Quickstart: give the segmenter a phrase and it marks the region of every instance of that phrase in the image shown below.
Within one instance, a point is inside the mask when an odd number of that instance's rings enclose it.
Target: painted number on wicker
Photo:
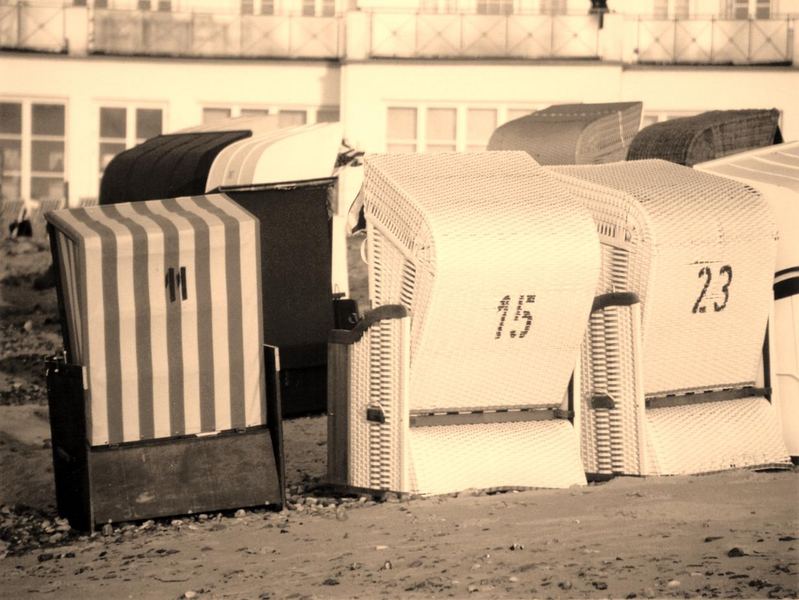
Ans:
[[[523,294],[518,296],[515,312],[513,318],[514,323],[521,321],[524,323],[523,327],[520,331],[516,329],[511,329],[508,333],[510,337],[520,339],[525,337],[531,328],[533,320],[532,314],[529,310],[525,310],[525,305],[535,303],[536,295]],[[500,320],[495,335],[495,339],[500,339],[510,310],[511,299],[511,295],[506,295],[501,300],[496,310],[501,313]]]
[[[693,307],[692,313],[705,313],[707,307],[702,303],[711,284],[713,277],[710,266],[704,266],[699,270],[698,277],[705,280],[700,293]],[[721,287],[721,291],[724,297],[722,305],[714,300],[713,305],[715,312],[721,312],[726,306],[729,299],[729,287],[732,280],[732,269],[730,265],[724,265],[719,270],[719,277],[726,277],[726,280]]]

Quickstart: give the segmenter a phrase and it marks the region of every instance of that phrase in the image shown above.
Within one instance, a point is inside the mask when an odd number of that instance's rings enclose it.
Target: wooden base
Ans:
[[[49,362],[47,378],[54,468],[58,511],[75,529],[88,530],[105,523],[136,520],[266,505],[280,510],[284,503],[284,473],[279,395],[274,392],[278,375],[273,368],[267,402],[269,425],[205,436],[188,436],[108,446],[89,446],[86,440],[86,420],[81,368],[61,361]],[[276,364],[267,351],[267,366]]]

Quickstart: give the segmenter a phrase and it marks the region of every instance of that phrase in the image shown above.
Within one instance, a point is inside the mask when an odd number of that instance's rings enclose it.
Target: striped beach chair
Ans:
[[[596,166],[555,167],[550,170],[593,215],[602,245],[602,271],[598,293],[620,295],[622,301],[595,305],[583,350],[580,424],[584,464],[590,474],[601,476],[620,474],[646,475],[695,473],[786,462],[787,454],[768,388],[756,386],[770,307],[777,230],[764,199],[744,185],[666,162],[649,160]]]
[[[745,109],[740,110],[708,111],[695,116],[672,119],[650,125],[641,130],[633,139],[627,154],[627,160],[660,159],[688,166],[740,152],[781,142],[782,138],[779,128],[779,111],[775,109]]]
[[[352,331],[332,331],[329,348],[328,419],[328,475],[331,482],[346,487],[412,493],[437,494],[472,488],[519,486],[564,487],[585,482],[576,432],[571,421],[569,388],[596,285],[599,266],[599,248],[591,217],[541,168],[523,151],[464,154],[366,156],[365,168],[365,215],[367,227],[370,296],[375,307]]]
[[[787,447],[795,462],[799,455],[799,142],[791,142],[733,155],[725,158],[696,165],[696,169],[741,181],[758,190],[767,201],[776,219],[779,235],[776,265],[774,271],[774,302],[771,333],[775,350],[772,360],[776,377],[775,394]]]
[[[266,373],[261,321],[259,222],[224,194],[60,210],[48,213],[65,347],[65,355],[49,364],[48,383],[58,508],[76,527],[85,529],[101,523],[282,502],[280,422],[274,383],[267,403]]]
[[[614,103],[554,105],[504,124],[495,130],[488,143],[488,150],[523,150],[532,156],[540,165],[574,164],[595,164],[623,160],[627,153],[627,149],[639,129],[642,107],[642,102],[622,102]]]

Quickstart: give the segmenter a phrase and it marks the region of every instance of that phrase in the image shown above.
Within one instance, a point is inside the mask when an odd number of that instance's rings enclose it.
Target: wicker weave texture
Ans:
[[[654,452],[660,463],[651,466],[646,474],[659,475],[673,475],[719,471],[728,469],[788,462],[788,458],[781,436],[775,412],[765,398],[745,399],[648,410],[646,414],[646,434],[651,439]]]
[[[403,435],[407,428],[407,389],[409,318],[382,321],[370,329],[362,340],[350,347],[350,380],[351,384],[349,412],[349,483],[354,487],[384,490],[404,491],[407,486],[402,472],[405,465]],[[366,420],[367,408],[380,408],[385,418],[384,423]]]
[[[470,488],[533,487],[561,488],[586,483],[583,467],[576,449],[578,444],[576,431],[567,420],[556,420],[478,425],[462,425],[412,428],[408,434],[409,458],[413,468],[410,472],[410,491],[434,494],[448,493]]]
[[[653,124],[641,130],[634,138],[627,154],[627,160],[661,159],[688,166],[740,152],[773,144],[778,130],[779,110],[750,109],[746,110],[710,111],[695,116],[679,118]]]
[[[365,207],[371,241],[370,256],[373,301],[377,304],[404,303],[412,314],[410,409],[457,410],[461,408],[559,404],[574,366],[596,284],[600,258],[592,220],[549,174],[522,152],[491,152],[468,154],[370,156],[366,158]]]
[[[524,150],[538,162],[545,165],[574,164],[599,164],[624,159],[628,147],[638,131],[641,115],[642,103],[637,102],[617,103],[553,105],[545,109],[506,123],[495,130],[488,144],[488,150]]]
[[[774,283],[775,298],[773,336],[775,340],[775,354],[772,358],[776,379],[779,406],[786,445],[792,456],[799,456],[799,296],[795,292],[799,276],[799,142],[792,142],[752,151],[697,165],[696,169],[728,177],[752,186],[763,195],[775,216],[780,235],[777,248]]]
[[[661,161],[642,161],[590,167],[559,167],[556,172],[573,177],[572,183],[564,180],[577,197],[583,200],[601,223],[614,213],[619,217],[626,212],[626,220],[615,225],[626,230],[624,237],[630,238],[628,290],[638,293],[643,302],[643,368],[646,394],[674,393],[687,390],[720,388],[754,382],[769,311],[772,272],[776,250],[776,227],[764,199],[755,191],[741,184]],[[604,203],[608,208],[598,211],[594,208]]]

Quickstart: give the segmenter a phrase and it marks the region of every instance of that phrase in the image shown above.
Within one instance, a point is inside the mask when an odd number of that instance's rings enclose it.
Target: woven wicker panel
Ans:
[[[727,469],[788,462],[788,458],[781,437],[776,415],[768,401],[763,398],[747,399],[646,410],[646,434],[651,439],[654,453],[660,460],[647,474],[658,475],[672,475],[718,471]]]
[[[599,224],[626,212],[625,220],[615,224],[630,240],[628,287],[642,298],[643,371],[647,395],[726,387],[754,382],[769,310],[771,278],[776,248],[775,225],[764,200],[754,190],[734,182],[661,161],[640,161],[592,167],[559,167],[555,171],[592,184],[587,185],[579,181],[563,181],[595,213]]]
[[[791,456],[799,456],[799,342],[799,296],[796,292],[799,281],[799,141],[734,155],[718,160],[696,165],[696,169],[728,177],[750,185],[761,193],[774,213],[780,234],[777,249],[777,257],[774,269],[774,317],[773,336],[775,344],[775,355],[771,358],[776,377],[777,405],[780,411],[785,440]]]
[[[410,491],[434,494],[447,493],[470,488],[530,487],[552,487],[559,488],[586,483],[582,464],[576,449],[578,442],[576,433],[568,420],[506,423],[485,425],[462,425],[412,428],[409,433],[409,458],[413,466],[410,475]]]
[[[350,378],[351,384],[349,414],[350,429],[349,438],[349,482],[351,486],[373,489],[403,491],[405,485],[403,474],[404,432],[407,428],[407,387],[409,318],[382,321],[372,327],[359,342],[350,346]],[[382,423],[366,420],[365,415],[369,407],[382,409],[386,421]]]
[[[557,182],[523,152],[465,154],[371,156],[366,158],[365,210],[369,233],[371,295],[375,304],[405,303],[412,315],[410,409],[457,410],[492,407],[559,404],[574,366],[595,288],[599,265],[598,244],[592,220]]]
[[[553,105],[545,109],[509,122],[501,126],[493,133],[488,145],[488,150],[524,150],[538,162],[545,165],[576,164],[596,164],[625,159],[628,147],[638,131],[641,116],[642,102],[626,102],[619,103]]]
[[[743,151],[773,144],[778,130],[779,111],[775,109],[767,110],[755,109],[749,110],[710,111],[695,116],[679,118],[653,124],[641,130],[634,138],[627,154],[627,160],[657,158],[688,166]]]

